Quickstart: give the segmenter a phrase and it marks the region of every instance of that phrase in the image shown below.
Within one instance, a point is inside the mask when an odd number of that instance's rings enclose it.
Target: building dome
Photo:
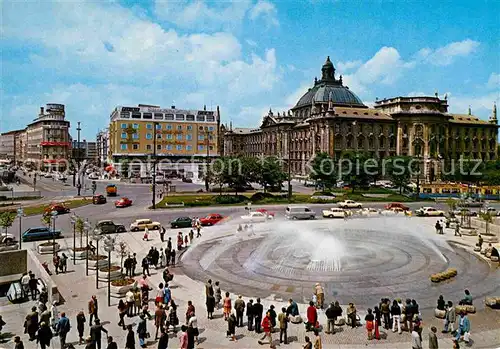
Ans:
[[[298,108],[303,106],[312,105],[313,99],[315,103],[327,103],[331,100],[334,106],[366,107],[358,96],[351,91],[344,85],[343,87],[342,76],[337,80],[335,77],[335,69],[328,56],[325,63],[322,67],[322,80],[315,80],[314,86],[307,91],[298,101],[294,108]]]

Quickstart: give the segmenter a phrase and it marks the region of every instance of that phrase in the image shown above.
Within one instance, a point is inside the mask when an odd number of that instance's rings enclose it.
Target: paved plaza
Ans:
[[[347,220],[319,220],[315,222],[294,222],[294,230],[314,230],[321,233],[321,243],[335,250],[339,257],[326,255],[320,248],[316,255],[311,255],[301,236],[292,234],[288,240],[282,236],[286,230],[272,234],[277,228],[272,225],[255,225],[253,232],[237,233],[235,224],[229,223],[203,229],[203,236],[185,251],[178,266],[171,268],[175,276],[171,284],[173,297],[179,305],[178,316],[182,323],[188,300],[192,300],[195,306],[202,340],[197,348],[258,348],[259,335],[239,327],[236,331],[238,342],[230,342],[225,335],[227,324],[222,318],[222,310],[216,311],[216,320],[206,320],[204,282],[209,278],[220,281],[222,292],[230,291],[233,302],[240,293],[245,300],[261,296],[265,311],[273,303],[278,311],[291,296],[298,301],[301,314],[305,317],[306,303],[312,296],[312,287],[315,282],[322,282],[326,287],[326,302],[338,300],[345,311],[347,303],[354,300],[363,319],[367,309],[377,304],[381,297],[415,298],[421,305],[424,322],[424,348],[427,348],[427,333],[430,326],[442,327],[442,321],[433,317],[433,308],[438,294],[456,302],[462,297],[463,288],[470,288],[479,312],[469,315],[472,325],[473,348],[492,348],[500,346],[500,314],[497,310],[485,309],[482,301],[485,295],[499,295],[500,270],[492,267],[471,251],[470,246],[477,242],[475,237],[454,238],[452,230],[446,230],[444,237],[433,234],[434,218],[388,218],[385,222],[376,222],[371,218]],[[67,339],[73,343],[77,342],[75,316],[80,309],[87,313],[87,302],[94,293],[100,301],[99,315],[108,331],[116,340],[120,348],[124,348],[126,334],[118,325],[117,299],[111,298],[111,308],[107,307],[107,283],[101,282],[96,290],[94,271],[85,276],[85,261],[77,261],[75,266],[70,261],[67,273],[52,276],[65,300],[59,309],[67,313],[74,326]],[[334,335],[322,334],[324,348],[411,348],[409,333],[400,335],[382,330],[382,341],[367,341],[364,327],[353,329],[341,326]],[[33,302],[14,305],[4,302],[0,311],[7,324],[2,331],[22,336],[26,348],[36,348],[22,332],[23,320]],[[163,248],[157,232],[152,232],[150,241],[142,241],[142,233],[130,233],[118,234],[118,240],[126,243],[130,251],[137,253],[139,262],[151,247]],[[460,271],[455,280],[439,285],[430,284],[429,274],[454,266]],[[306,334],[313,338],[313,333],[306,333],[303,324],[289,326],[290,345],[279,347],[302,348]],[[148,282],[155,291],[161,280],[161,270],[153,270]],[[450,336],[439,333],[440,348],[452,348]],[[169,348],[179,348],[179,341],[172,333]],[[63,250],[72,246],[72,238],[60,240]],[[167,230],[167,234],[174,242],[178,230]],[[138,318],[125,318],[126,323],[136,325]],[[41,261],[51,262],[51,255],[38,256]],[[405,233],[405,229],[413,230],[417,226],[419,235]],[[12,342],[0,344],[0,348],[13,348]],[[320,310],[320,323],[326,324],[325,314]],[[148,321],[148,332],[153,333],[153,322]],[[394,235],[401,226],[406,226],[400,235]],[[330,229],[336,241],[328,241]],[[114,263],[120,263],[116,253],[112,258]],[[58,340],[54,339],[52,346],[58,348]],[[151,340],[147,347],[157,347]],[[36,243],[30,243],[26,246],[33,249]],[[149,298],[154,298],[156,292],[152,291]],[[456,241],[448,245],[444,240]],[[180,229],[186,234],[189,229]],[[154,309],[152,300],[149,308]]]

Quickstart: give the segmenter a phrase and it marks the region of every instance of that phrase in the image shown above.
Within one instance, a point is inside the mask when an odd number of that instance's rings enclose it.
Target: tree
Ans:
[[[258,167],[254,169],[257,184],[258,183],[262,186],[265,193],[268,188],[281,190],[282,184],[285,179],[286,179],[286,175],[283,171],[282,165],[279,160],[275,157],[267,157],[262,159],[256,164],[252,164],[252,166],[256,165]]]
[[[485,234],[488,235],[489,233],[489,227],[490,223],[493,223],[493,217],[491,213],[489,212],[482,212],[480,213],[480,217],[485,223]]]
[[[16,214],[13,212],[4,212],[0,214],[0,226],[4,229],[4,233],[6,234],[9,227],[11,227],[16,217]]]
[[[43,214],[41,218],[41,222],[45,225],[50,228],[50,227],[52,220],[52,216],[49,214]]]
[[[77,219],[75,223],[75,229],[78,234],[80,238],[80,248],[84,247],[83,246],[83,236],[85,232],[85,224],[83,219],[79,217],[77,217]]]
[[[418,171],[418,164],[412,157],[406,156],[395,156],[391,157],[387,163],[387,174],[393,184],[399,188],[399,193],[402,194],[403,189],[407,187],[410,184],[412,175]]]
[[[321,185],[324,189],[331,190],[335,186],[336,182],[336,175],[337,175],[333,158],[329,154],[325,152],[318,152],[315,156],[312,162],[311,166],[311,170],[310,177],[317,185]]]
[[[341,170],[340,177],[351,186],[353,194],[356,187],[360,188],[364,188],[368,187],[370,182],[379,175],[380,167],[377,161],[366,153],[349,151],[342,154],[339,172]]]
[[[452,198],[448,198],[446,201],[446,203],[448,207],[450,212],[454,211],[455,210],[457,206],[457,202],[456,200]]]

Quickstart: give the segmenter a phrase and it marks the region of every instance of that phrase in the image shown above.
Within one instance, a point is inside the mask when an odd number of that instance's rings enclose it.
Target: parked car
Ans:
[[[388,210],[396,209],[400,209],[404,211],[408,211],[409,209],[409,207],[401,203],[397,202],[393,202],[391,203],[387,203],[389,204],[385,205],[385,209]]]
[[[328,218],[344,218],[346,214],[345,210],[340,208],[330,208],[332,209],[323,210],[322,213],[323,217]]]
[[[107,196],[116,196],[117,194],[117,186],[113,184],[110,184],[106,186],[106,192]]]
[[[484,204],[484,202],[480,200],[472,199],[467,199],[463,201],[460,201],[458,204],[459,207],[482,207]]]
[[[115,224],[113,221],[109,220],[103,220],[98,222],[96,226],[100,230],[102,234],[112,234],[117,233],[126,232],[126,229],[124,225],[119,224]]]
[[[191,183],[193,182],[191,178],[189,178],[183,177],[182,180],[182,182],[187,183]]]
[[[128,207],[132,205],[132,200],[126,197],[123,197],[116,201],[115,202],[115,207],[117,208],[121,208]]]
[[[34,228],[29,228],[22,234],[22,238],[23,242],[27,241],[40,240],[52,238],[57,238],[61,237],[61,231],[59,230],[55,230],[55,231],[47,227],[36,227]]]
[[[70,212],[70,208],[67,207],[62,204],[53,204],[51,205],[45,209],[45,213],[48,214],[52,214],[53,211],[57,212],[58,215],[61,214],[69,213]]]
[[[357,213],[363,216],[375,216],[380,215],[380,210],[373,208],[364,208]]]
[[[470,210],[471,209],[465,208],[461,208],[463,209],[459,209],[452,211],[453,215],[457,217],[464,216],[470,216],[474,217],[478,215],[478,212]]]
[[[158,222],[153,221],[150,219],[136,219],[130,226],[130,231],[134,231],[145,230],[145,228],[151,229],[154,230],[158,230],[161,228],[161,224]]]
[[[338,203],[338,207],[343,208],[362,208],[362,204],[354,201],[352,200],[345,200],[343,201]]]
[[[88,179],[93,180],[98,180],[100,177],[99,173],[93,172],[95,173],[92,173],[88,175]]]
[[[218,223],[225,218],[225,217],[219,214],[210,214],[200,219],[200,222],[202,226],[209,226],[214,225]]]
[[[172,229],[179,228],[189,228],[193,226],[193,223],[192,218],[188,217],[178,217],[176,218],[170,222],[170,225]]]
[[[444,216],[445,214],[445,212],[441,210],[437,210],[436,208],[432,207],[423,207],[415,211],[416,215],[419,216]]]
[[[253,211],[255,212],[250,212],[249,214],[241,216],[241,219],[245,222],[263,222],[274,219],[272,218],[274,217],[261,212]]]
[[[106,197],[104,195],[100,194],[97,194],[92,197],[93,204],[105,204],[107,201]]]
[[[47,172],[43,174],[43,177],[46,178],[53,178],[53,177],[52,173],[48,172]]]
[[[13,234],[7,233],[3,233],[1,234],[0,235],[0,244],[10,244],[15,242],[16,240],[15,236]]]
[[[496,208],[489,206],[491,207],[487,207],[484,209],[485,208],[480,209],[481,214],[482,213],[486,212],[490,214],[490,215],[499,216],[500,214],[500,210],[499,212]]]
[[[262,208],[260,209],[256,209],[255,212],[260,212],[273,217],[275,216],[275,213],[273,212],[268,211],[267,209]]]
[[[288,219],[315,219],[316,215],[314,211],[312,211],[309,207],[305,206],[287,206],[285,210],[285,217]]]

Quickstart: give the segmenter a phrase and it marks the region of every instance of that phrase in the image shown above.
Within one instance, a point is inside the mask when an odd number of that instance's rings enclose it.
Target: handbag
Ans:
[[[470,332],[465,332],[464,335],[464,340],[465,342],[469,342],[470,340]]]

